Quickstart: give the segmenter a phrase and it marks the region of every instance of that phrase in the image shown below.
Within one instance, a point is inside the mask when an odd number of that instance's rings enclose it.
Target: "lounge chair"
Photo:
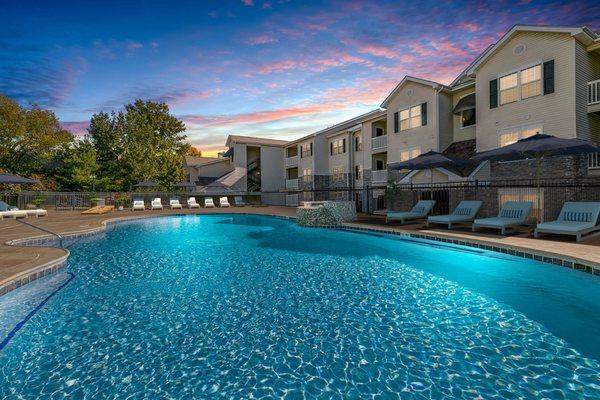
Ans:
[[[200,206],[196,201],[195,197],[191,197],[187,199],[187,204],[190,209],[195,208],[200,208]]]
[[[598,220],[600,212],[600,202],[565,202],[561,210],[557,220],[538,224],[534,231],[534,235],[537,239],[540,233],[546,233],[566,235],[574,235],[577,242],[594,235],[590,235],[596,231],[600,231],[600,225],[598,225]],[[584,239],[582,235],[588,235]]]
[[[472,226],[472,231],[474,232],[479,228],[485,228],[500,229],[502,235],[504,235],[507,228],[512,228],[519,226],[527,225],[527,221],[531,212],[533,204],[532,202],[525,202],[507,201],[502,207],[497,217],[478,219],[475,220]]]
[[[207,208],[214,208],[215,206],[215,205],[212,198],[205,198],[204,201],[204,207]]]
[[[432,210],[435,204],[435,200],[419,200],[416,204],[409,212],[386,212],[386,223],[390,221],[399,221],[403,225],[405,221],[426,218],[427,216]]]
[[[134,200],[133,203],[132,207],[132,211],[140,210],[142,211],[146,209],[145,204],[143,200]]]
[[[170,208],[173,209],[182,209],[182,205],[180,203],[178,199],[171,199],[170,202]]]
[[[0,211],[4,212],[5,211],[19,210],[17,209],[19,208],[11,206],[5,202],[4,201],[0,201]]]
[[[472,222],[474,220],[482,205],[482,201],[461,201],[451,214],[445,215],[429,216],[427,222],[427,228],[432,224],[438,224],[447,225],[448,229],[452,229],[452,224],[468,222]]]
[[[20,218],[28,218],[28,216],[27,212],[23,210],[13,209],[14,210],[4,211],[0,211],[0,220],[2,220],[5,218],[11,218],[15,219]]]
[[[163,207],[162,202],[160,198],[154,198],[151,203],[151,210],[163,210]]]
[[[246,204],[241,196],[235,196],[234,199],[235,206],[242,207],[240,206],[245,206]]]
[[[114,211],[115,207],[114,205],[105,205],[103,206],[96,206],[92,207],[89,209],[82,212],[83,215],[98,215],[103,214]]]
[[[29,216],[34,216],[37,218],[41,217],[42,216],[47,216],[47,210],[45,209],[33,209],[29,210],[25,210],[28,215]]]
[[[230,205],[226,196],[219,198],[219,206],[222,207],[230,207]]]

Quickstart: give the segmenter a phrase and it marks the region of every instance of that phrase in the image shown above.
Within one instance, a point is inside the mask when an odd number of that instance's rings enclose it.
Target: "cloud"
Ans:
[[[60,124],[61,128],[66,130],[72,133],[77,136],[83,136],[87,134],[87,129],[89,128],[90,122],[89,120],[85,121],[75,121],[61,122]]]
[[[254,6],[254,4],[253,0],[241,0],[245,7],[246,6]]]
[[[254,46],[255,45],[262,45],[277,42],[277,39],[269,35],[265,34],[261,34],[261,35],[254,36],[248,39],[246,42],[247,43]]]
[[[322,72],[332,68],[340,67],[355,64],[370,67],[374,65],[372,61],[346,53],[338,53],[332,52],[327,58],[319,58],[312,60],[307,59],[300,61],[288,59],[289,60],[280,60],[262,65],[258,70],[259,74],[265,75],[293,70],[304,70]]]
[[[130,40],[128,40],[126,46],[126,48],[129,53],[133,53],[138,50],[144,47],[142,43],[137,42]]]

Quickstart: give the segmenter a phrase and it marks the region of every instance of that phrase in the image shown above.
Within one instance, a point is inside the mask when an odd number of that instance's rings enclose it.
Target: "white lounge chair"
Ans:
[[[234,199],[235,206],[245,206],[246,204],[241,196],[235,196]]]
[[[194,197],[189,197],[187,201],[187,204],[190,209],[195,208],[200,208],[200,205],[196,202],[196,198]]]
[[[170,208],[173,209],[182,209],[182,205],[180,203],[178,199],[171,199],[170,202]]]
[[[5,218],[10,218],[14,219],[21,218],[28,218],[28,215],[26,211],[16,209],[18,210],[0,211],[0,220],[2,220]]]
[[[598,225],[598,220],[600,213],[600,202],[565,202],[561,210],[557,220],[538,224],[534,231],[534,235],[537,239],[540,233],[545,233],[567,235],[574,235],[577,242],[595,235],[593,232],[600,231],[600,225]],[[588,235],[584,239],[582,235]]]
[[[143,200],[134,200],[133,203],[132,207],[132,211],[140,210],[142,211],[146,209],[145,204]]]
[[[219,206],[222,207],[230,207],[230,205],[226,196],[219,198]]]
[[[427,222],[427,228],[432,224],[438,224],[447,225],[448,229],[452,228],[452,224],[470,222],[474,220],[482,205],[482,201],[461,201],[451,214],[443,215],[429,216]]]
[[[531,212],[533,204],[532,202],[525,202],[507,201],[502,207],[497,217],[478,219],[475,220],[472,226],[472,231],[474,232],[479,228],[485,228],[500,229],[502,235],[504,235],[507,228],[512,228],[519,226],[527,225],[527,221]]]
[[[33,216],[37,218],[38,218],[42,216],[47,216],[47,210],[43,209],[33,209],[29,210],[25,210],[28,216]]]
[[[409,212],[386,212],[386,223],[390,221],[399,221],[403,225],[405,221],[426,218],[427,216],[432,210],[435,204],[435,200],[419,200],[415,205]]]
[[[152,200],[151,205],[151,210],[162,210],[163,208],[163,206],[160,198],[156,198]]]
[[[205,198],[204,201],[204,207],[207,208],[214,208],[215,206],[215,205],[212,198]]]

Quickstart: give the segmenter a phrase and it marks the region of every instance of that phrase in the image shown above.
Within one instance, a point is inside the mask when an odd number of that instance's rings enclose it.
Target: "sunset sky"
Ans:
[[[171,112],[186,123],[188,140],[209,156],[224,148],[226,134],[249,135],[281,139],[293,139],[377,107],[393,87],[407,74],[448,83],[479,53],[515,24],[586,25],[594,30],[600,30],[600,1],[497,1],[488,3],[452,1],[306,1],[284,0],[178,1],[117,1],[39,2],[0,0],[0,92],[25,105],[34,104],[54,110],[65,127],[75,132],[83,132],[94,112],[116,110],[137,98],[159,100],[169,104]]]

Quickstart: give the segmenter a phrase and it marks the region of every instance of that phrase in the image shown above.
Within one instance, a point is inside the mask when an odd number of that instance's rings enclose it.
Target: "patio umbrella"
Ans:
[[[158,186],[156,182],[148,180],[147,180],[139,182],[140,183],[135,184],[134,187],[141,188],[153,188]]]
[[[191,188],[195,188],[196,186],[197,185],[193,183],[188,181],[182,181],[175,185],[178,187],[184,188],[186,189]]]
[[[39,181],[26,178],[16,175],[8,173],[0,173],[0,184],[37,184],[40,182]]]
[[[507,161],[526,159],[535,159],[536,163],[537,201],[538,213],[539,214],[541,202],[541,189],[540,185],[541,165],[542,160],[547,157],[566,155],[573,155],[600,152],[600,147],[594,143],[579,139],[566,139],[544,134],[537,134],[520,140],[515,143],[495,149],[479,153],[472,157],[472,161],[481,162],[486,160]],[[542,219],[538,214],[538,222]]]
[[[408,169],[413,170],[430,170],[431,198],[433,201],[433,169],[442,167],[443,168],[462,168],[468,166],[470,162],[457,157],[450,156],[445,154],[433,151],[429,151],[407,161],[393,163],[389,165],[389,169],[396,170]]]

